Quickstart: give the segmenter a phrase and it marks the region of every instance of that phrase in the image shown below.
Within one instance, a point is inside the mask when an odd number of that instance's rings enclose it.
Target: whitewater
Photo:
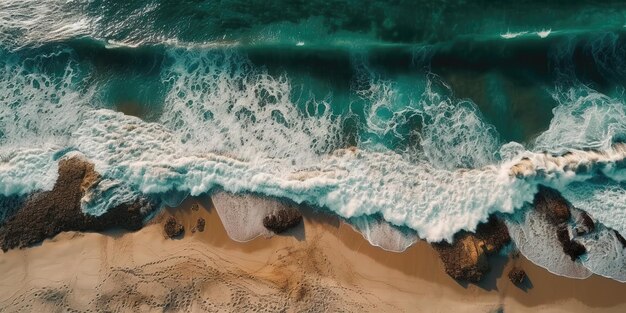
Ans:
[[[103,17],[94,18],[93,1],[53,1],[44,7],[32,1],[0,3],[0,120],[0,196],[13,197],[51,189],[56,179],[58,159],[78,153],[94,163],[104,180],[82,200],[82,210],[96,216],[141,194],[165,206],[175,206],[188,196],[205,196],[222,190],[238,194],[254,193],[311,205],[341,216],[373,244],[399,253],[421,238],[430,242],[451,241],[460,230],[473,231],[495,213],[505,219],[518,249],[532,261],[559,275],[584,278],[594,273],[626,282],[626,252],[611,229],[626,235],[626,161],[626,116],[623,89],[609,90],[579,80],[575,70],[575,41],[560,42],[550,55],[556,78],[542,87],[553,105],[547,126],[518,142],[509,139],[515,135],[504,134],[495,116],[509,112],[513,104],[503,101],[489,113],[471,98],[457,96],[453,84],[435,70],[437,46],[402,42],[401,47],[410,46],[410,70],[391,71],[360,45],[340,44],[348,61],[339,61],[349,74],[336,67],[338,83],[325,81],[293,64],[278,68],[263,64],[278,61],[257,56],[259,47],[288,45],[305,49],[312,42],[323,42],[324,34],[284,34],[269,26],[230,39],[217,33],[192,41],[181,34],[152,29],[133,32],[130,18],[115,24]],[[560,251],[553,229],[529,208],[540,184],[557,189],[578,209],[586,211],[600,223],[597,234],[582,239],[589,252],[576,263]],[[618,80],[623,78],[620,65],[621,44],[611,33],[587,44],[602,76]],[[386,47],[382,42],[334,33],[332,47],[346,39]],[[57,15],[58,19],[25,19],[29,10],[41,10],[38,16]],[[159,11],[159,5],[135,8],[147,16]],[[235,208],[241,216],[255,213],[243,208]],[[493,33],[492,40],[516,40]],[[332,52],[310,50],[332,59]],[[229,234],[233,237],[251,239],[249,235]],[[554,28],[548,24],[531,32]],[[307,27],[320,21],[307,19]],[[118,67],[108,68],[109,60]]]

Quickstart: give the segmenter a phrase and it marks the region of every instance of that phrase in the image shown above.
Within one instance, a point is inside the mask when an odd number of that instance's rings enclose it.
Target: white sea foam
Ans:
[[[545,182],[551,169],[555,173],[549,182],[553,185],[566,185],[577,170],[572,164],[546,154],[525,152],[519,147],[509,154],[517,156],[513,160],[492,165],[498,140],[493,128],[482,121],[473,104],[456,101],[451,96],[439,96],[428,79],[423,96],[411,107],[424,117],[422,144],[427,152],[425,158],[409,158],[391,151],[374,151],[359,149],[341,149],[329,154],[325,150],[337,145],[337,123],[332,115],[309,116],[295,108],[287,76],[273,77],[238,55],[226,52],[189,54],[174,52],[172,66],[161,74],[170,88],[160,125],[106,110],[93,111],[75,133],[72,143],[96,163],[97,169],[107,177],[127,183],[140,192],[151,194],[168,193],[198,195],[219,187],[231,192],[254,192],[326,207],[347,219],[379,214],[388,223],[411,228],[428,241],[450,240],[458,230],[472,230],[494,212],[511,212],[532,200],[536,183]],[[530,170],[520,179],[509,169],[525,156],[530,159]],[[370,95],[392,93],[384,81],[372,80]],[[571,154],[578,157],[577,165],[596,161],[589,152],[582,151]],[[464,164],[462,160],[482,154],[465,164],[475,169],[454,169]],[[391,108],[394,101],[382,100],[373,104],[372,108],[380,107],[379,103]],[[612,162],[619,161],[612,153],[599,154]],[[313,106],[327,108],[327,102],[311,102]],[[370,121],[369,125],[384,125],[384,121]],[[386,96],[369,97],[381,100]]]
[[[31,45],[36,45],[45,42],[53,42],[89,34],[95,21],[88,18],[84,12],[84,7],[89,4],[89,0],[77,0],[73,1],[57,0],[40,1],[36,0],[5,0],[0,2],[0,42],[15,48]]]
[[[54,74],[46,73],[44,67],[63,57],[68,58],[69,54],[65,51],[25,59],[19,59],[10,54],[0,54],[0,142],[1,146],[38,147],[44,144],[57,144],[63,146],[66,142],[72,129],[79,124],[82,112],[90,95],[90,90],[81,90],[76,87],[76,82],[79,78],[79,71],[76,64],[70,61],[63,64],[59,73]]]
[[[505,39],[511,39],[519,37],[527,34],[528,33],[527,31],[513,32],[507,31],[506,33],[502,34],[500,34],[501,37]]]
[[[412,81],[401,86],[397,82],[382,78],[361,57],[354,60],[358,76],[354,88],[358,96],[366,101],[367,131],[382,137],[390,134],[400,137],[408,136],[398,132],[398,128],[405,127],[410,116],[419,116],[422,123],[419,133],[415,130],[420,146],[420,151],[433,166],[445,169],[474,168],[494,164],[496,153],[499,143],[498,134],[493,126],[485,122],[475,104],[469,100],[461,100],[453,97],[451,89],[434,74],[426,74],[416,82]],[[405,86],[413,82],[413,88]],[[407,90],[413,92],[407,96]],[[414,155],[417,151],[411,151]]]
[[[161,193],[173,190],[190,192],[194,196],[218,186],[232,192],[257,192],[268,195],[288,198],[298,202],[307,202],[329,208],[341,216],[348,218],[379,213],[392,224],[408,226],[430,241],[450,239],[454,233],[462,229],[473,229],[478,222],[486,220],[489,214],[497,211],[510,212],[532,198],[534,186],[510,177],[507,172],[494,167],[477,170],[448,171],[434,168],[426,164],[413,163],[394,153],[383,153],[352,150],[340,150],[323,158],[315,167],[289,171],[276,167],[276,160],[258,158],[253,161],[241,161],[209,153],[192,155],[184,152],[172,133],[158,124],[144,122],[137,118],[105,110],[93,111],[76,133],[73,144],[95,162],[97,170],[106,176],[129,183],[144,193]]]
[[[385,250],[395,252],[400,252],[404,251],[418,241],[419,237],[416,232],[410,229],[403,229],[395,227],[378,216],[374,217],[364,216],[354,217],[349,219],[348,222],[356,231],[362,234],[365,239],[373,245],[380,247]]]
[[[0,151],[0,196],[23,195],[27,195],[36,190],[52,190],[57,177],[57,163],[53,158],[56,149],[39,149],[35,148],[27,149],[17,149],[13,150],[3,147]]]
[[[577,238],[587,249],[587,253],[582,259],[582,264],[595,274],[611,278],[622,282],[626,282],[626,250],[617,238],[615,232],[599,224],[595,233]]]
[[[97,185],[90,188],[81,200],[81,210],[89,215],[99,216],[105,213],[109,210],[123,204],[132,202],[140,196],[138,192],[134,190],[128,185],[115,180],[104,178],[97,182]]]
[[[421,134],[421,144],[429,162],[443,168],[451,169],[456,168],[476,168],[495,163],[495,156],[499,146],[498,133],[493,126],[485,122],[475,104],[469,100],[459,100],[445,93],[450,91],[450,87],[444,84],[441,90],[436,89],[432,84],[438,80],[433,78],[427,81],[427,85],[421,101],[424,112],[424,124]]]
[[[294,104],[300,102],[293,98],[292,88],[287,76],[274,77],[255,67],[244,56],[230,52],[202,52],[178,51],[171,54],[174,64],[162,73],[163,80],[172,87],[166,98],[162,123],[174,131],[188,150],[200,152],[212,151],[247,159],[262,157],[273,158],[284,167],[293,164],[304,164],[313,162],[318,153],[332,151],[338,144],[339,123],[331,118],[329,104],[324,101],[311,100],[304,104],[308,111],[299,110]],[[316,112],[316,116],[309,116],[306,112]]]
[[[273,233],[263,226],[263,221],[264,217],[281,209],[288,208],[289,204],[284,203],[278,200],[251,195],[250,194],[236,195],[221,191],[217,191],[211,195],[211,199],[230,238],[237,241],[243,242],[251,240],[262,235],[270,237]]]
[[[536,32],[536,33],[539,37],[543,39],[544,38],[546,38],[551,34],[552,30],[550,29],[545,30],[544,28],[544,30]]]
[[[623,186],[616,183],[605,183],[601,184],[589,182],[584,183],[575,183],[568,186],[563,191],[563,196],[571,202],[574,206],[587,212],[607,226],[618,231],[621,234],[626,234],[626,190]]]
[[[578,149],[583,150],[587,149],[604,150],[610,149],[614,142],[626,139],[626,107],[621,99],[613,98],[598,92],[586,86],[578,86],[566,88],[559,88],[554,92],[553,97],[559,104],[553,111],[554,116],[547,131],[543,132],[536,140],[534,147],[535,151],[547,151],[553,153],[564,153],[572,149]]]
[[[564,253],[556,235],[557,229],[541,214],[533,210],[529,210],[519,214],[517,219],[513,220],[505,220],[512,239],[522,254],[532,262],[542,267],[555,274],[568,277],[581,279],[588,277],[593,273],[579,262],[571,261],[570,257]]]
[[[71,62],[63,63],[55,75],[48,73],[43,69],[61,58],[67,58],[68,54],[65,50],[56,53],[24,59],[19,59],[13,55],[0,53],[0,195],[25,195],[37,190],[48,190],[52,188],[57,175],[56,153],[67,145],[71,132],[80,122],[81,114],[86,107],[86,101],[90,96],[90,90],[78,90],[75,85],[79,75],[77,65]]]
[[[508,163],[510,165],[510,174],[517,177],[537,180],[545,184],[550,184],[562,190],[568,185],[574,182],[579,182],[587,180],[600,173],[618,182],[626,179],[625,169],[623,164],[626,157],[626,144],[618,143],[608,149],[598,151],[592,150],[588,151],[572,149],[565,154],[561,155],[554,155],[547,153],[541,153],[525,152],[519,155],[517,159]]]

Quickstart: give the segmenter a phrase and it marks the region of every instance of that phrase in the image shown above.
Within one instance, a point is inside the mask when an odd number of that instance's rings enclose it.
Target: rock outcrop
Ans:
[[[556,235],[558,240],[563,248],[563,252],[570,256],[571,260],[574,261],[582,255],[586,253],[586,249],[583,245],[576,241],[571,238],[568,230],[566,225],[560,225],[557,229]]]
[[[571,206],[567,200],[561,196],[559,192],[553,189],[540,185],[537,193],[534,198],[533,205],[536,210],[546,215],[547,219],[554,225],[558,225],[568,222],[571,216],[570,207]]]
[[[580,243],[570,237],[568,223],[571,219],[572,214],[571,212],[572,206],[559,192],[553,189],[540,185],[538,192],[535,196],[533,203],[535,210],[545,215],[547,220],[556,228],[556,236],[562,247],[564,253],[568,255],[573,262],[586,252],[586,248]],[[584,233],[592,231],[596,228],[592,219],[585,212],[581,211],[580,217],[581,221],[579,229]],[[578,233],[578,227],[576,231]]]
[[[204,218],[198,218],[196,226],[196,230],[199,232],[203,232],[205,228],[205,222]]]
[[[577,221],[576,232],[577,235],[580,236],[593,232],[595,229],[595,224],[592,218],[586,212],[582,211],[580,211],[579,216]]]
[[[95,172],[93,164],[78,157],[72,157],[59,160],[58,178],[52,190],[33,194],[25,201],[15,214],[5,220],[0,227],[0,248],[5,251],[10,249],[27,247],[52,237],[64,231],[103,231],[108,229],[117,228],[129,230],[139,230],[143,225],[143,221],[147,214],[153,209],[151,203],[143,198],[137,199],[131,203],[125,203],[109,210],[99,217],[84,214],[81,210],[81,199],[85,192],[98,181],[100,176]]]
[[[509,271],[508,275],[508,279],[509,277],[510,281],[517,285],[519,285],[523,283],[526,278],[526,274],[525,271],[518,267],[514,267]]]
[[[463,232],[456,234],[452,244],[445,242],[435,243],[432,245],[438,253],[444,265],[447,274],[456,279],[465,281],[476,282],[480,281],[489,270],[488,256],[497,252],[508,243],[510,242],[510,238],[507,227],[502,221],[495,217],[491,217],[487,223],[483,223],[478,226],[475,233]]]
[[[166,238],[176,238],[184,234],[184,226],[177,221],[173,216],[170,216],[166,221],[164,224],[164,231]]]
[[[301,223],[302,219],[302,215],[297,209],[293,208],[284,208],[279,210],[264,217],[263,222],[264,227],[270,230],[275,233],[281,233],[291,228],[296,226]]]

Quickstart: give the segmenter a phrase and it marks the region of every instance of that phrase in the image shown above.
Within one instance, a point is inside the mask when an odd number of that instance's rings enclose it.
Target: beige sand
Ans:
[[[506,312],[540,311],[545,312],[626,312],[626,285],[600,277],[576,280],[555,276],[523,259],[516,260],[528,273],[533,287],[525,292],[511,284],[506,277],[510,264],[504,268],[504,276],[497,278],[502,270],[497,268],[482,287],[474,285],[463,286],[448,277],[432,248],[422,241],[403,253],[388,252],[370,245],[357,233],[331,216],[306,213],[304,225],[288,234],[241,243],[230,240],[209,200],[188,199],[181,208],[166,211],[149,226],[135,233],[86,234],[64,233],[35,247],[0,254],[0,312],[95,311],[235,311],[274,312],[278,311],[427,312],[492,312],[501,308]],[[171,213],[184,223],[187,232],[181,240],[164,239],[160,222]],[[203,233],[190,231],[199,216],[206,218],[206,227]],[[196,211],[189,208],[197,200],[201,208]]]

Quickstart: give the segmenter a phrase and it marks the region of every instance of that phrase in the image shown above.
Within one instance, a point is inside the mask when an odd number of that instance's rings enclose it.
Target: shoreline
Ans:
[[[5,274],[0,280],[0,304],[7,309],[46,310],[52,308],[132,308],[150,311],[174,306],[174,311],[264,308],[266,299],[274,299],[279,304],[273,309],[305,310],[343,308],[356,311],[421,311],[490,312],[499,310],[557,312],[626,311],[626,285],[597,275],[581,280],[557,276],[521,257],[512,261],[504,257],[492,257],[492,269],[481,284],[462,284],[448,276],[435,250],[422,240],[401,253],[390,252],[371,245],[360,234],[334,216],[317,211],[302,210],[304,223],[284,234],[269,238],[259,237],[247,242],[231,241],[209,197],[186,199],[179,208],[167,208],[138,232],[79,233],[66,231],[33,247],[3,253],[0,259],[0,270]],[[506,276],[513,263],[522,267],[528,275],[533,287],[525,291],[512,284]],[[185,228],[186,232],[181,239],[164,239],[162,222],[169,216],[174,216]],[[63,295],[59,300],[40,300],[43,287]],[[205,218],[205,231],[191,233],[198,217]],[[127,306],[129,289],[137,305]],[[199,299],[224,305],[209,308]],[[245,308],[241,306],[242,296],[251,299]],[[216,277],[223,287],[211,288]],[[191,284],[181,277],[190,276],[191,281],[200,280]],[[193,203],[199,203],[198,211],[190,209]],[[141,283],[129,283],[138,277],[142,279]],[[64,270],[60,268],[75,268],[76,272]],[[27,308],[20,300],[32,303]],[[154,296],[152,289],[163,292]],[[156,273],[153,280],[147,273]],[[201,294],[189,298],[188,294]]]

